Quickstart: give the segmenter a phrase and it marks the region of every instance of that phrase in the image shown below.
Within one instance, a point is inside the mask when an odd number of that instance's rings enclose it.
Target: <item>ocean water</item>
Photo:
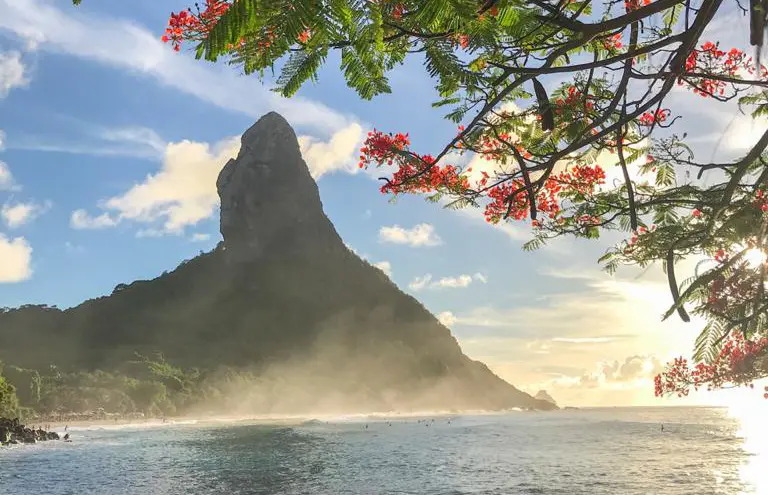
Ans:
[[[160,426],[130,425],[118,427],[71,428],[73,443],[54,442],[0,450],[0,493],[45,495],[118,494],[335,494],[412,494],[416,495],[513,494],[613,495],[620,494],[768,494],[768,460],[764,438],[750,444],[740,420],[721,408],[615,408],[542,413],[522,412],[505,414],[391,419],[357,417],[294,425],[194,422]]]

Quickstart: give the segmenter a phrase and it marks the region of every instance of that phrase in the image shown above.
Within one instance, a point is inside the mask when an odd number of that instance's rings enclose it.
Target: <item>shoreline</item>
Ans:
[[[460,416],[490,416],[525,413],[535,413],[541,411],[528,411],[514,409],[499,411],[470,410],[460,411],[429,411],[350,413],[288,414],[255,415],[241,416],[186,416],[159,418],[114,418],[74,419],[70,421],[54,420],[38,420],[33,423],[51,427],[51,430],[60,431],[65,427],[83,430],[96,428],[103,429],[133,427],[141,428],[145,427],[200,426],[231,425],[235,424],[252,425],[301,425],[305,423],[347,423],[408,420],[435,418],[450,418]]]

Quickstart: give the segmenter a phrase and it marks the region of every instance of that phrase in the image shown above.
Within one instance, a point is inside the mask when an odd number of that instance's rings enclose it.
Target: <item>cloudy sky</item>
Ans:
[[[110,292],[120,282],[151,278],[219,242],[215,178],[227,159],[237,151],[237,137],[266,111],[277,110],[297,129],[306,160],[319,184],[325,209],[348,245],[389,274],[401,289],[415,295],[455,333],[467,355],[484,361],[503,378],[532,393],[544,387],[562,404],[585,405],[659,404],[653,397],[651,378],[669,357],[688,352],[700,325],[659,321],[670,299],[659,266],[642,272],[626,270],[611,278],[600,271],[595,260],[615,238],[591,242],[559,241],[536,253],[526,253],[519,249],[530,233],[523,223],[496,227],[485,224],[479,212],[442,210],[415,197],[390,204],[370,174],[358,173],[354,159],[363,135],[371,128],[409,132],[417,152],[435,152],[456,130],[429,106],[436,95],[417,58],[391,74],[393,93],[365,103],[345,86],[333,56],[317,84],[306,87],[292,100],[281,99],[253,78],[244,77],[229,68],[197,62],[189,53],[177,54],[159,41],[169,12],[187,5],[153,0],[134,0],[127,11],[124,3],[89,1],[76,10],[69,0],[0,0],[0,307],[42,302],[65,308]],[[764,125],[738,116],[736,108],[714,106],[677,90],[672,99],[703,161],[717,154],[738,155]],[[730,15],[717,21],[707,39],[720,38],[725,48],[746,46],[746,19]],[[724,29],[737,23],[745,29]]]

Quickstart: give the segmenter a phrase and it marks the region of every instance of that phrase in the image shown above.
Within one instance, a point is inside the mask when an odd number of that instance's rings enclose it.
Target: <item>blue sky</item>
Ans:
[[[189,53],[177,54],[159,41],[169,11],[186,5],[148,0],[134,0],[130,5],[88,0],[77,10],[66,0],[0,0],[0,307],[39,302],[67,307],[110,292],[117,283],[152,278],[219,242],[214,178],[236,146],[232,142],[261,115],[273,109],[284,115],[300,134],[305,158],[318,181],[325,210],[348,246],[385,270],[402,289],[415,295],[453,330],[468,355],[486,362],[505,379],[532,392],[546,386],[560,402],[580,404],[654,403],[648,379],[670,355],[687,351],[698,327],[677,322],[661,325],[658,318],[669,299],[658,267],[642,275],[629,271],[613,279],[601,273],[595,261],[609,243],[560,241],[543,251],[528,254],[519,248],[527,235],[526,225],[488,226],[477,212],[445,211],[418,198],[404,198],[391,205],[370,173],[358,173],[355,162],[360,139],[369,128],[409,132],[418,151],[433,152],[456,132],[430,105],[436,95],[417,58],[391,74],[393,93],[365,102],[345,86],[335,58],[322,70],[319,84],[307,86],[293,99],[285,100],[266,90],[256,78],[239,76],[233,69],[195,61]],[[727,126],[726,150],[739,151],[744,135],[755,132],[754,126],[698,104],[694,121],[707,128],[697,137],[703,151]]]

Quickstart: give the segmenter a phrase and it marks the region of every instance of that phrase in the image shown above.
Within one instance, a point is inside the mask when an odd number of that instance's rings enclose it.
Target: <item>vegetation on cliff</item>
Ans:
[[[3,363],[0,361],[0,417],[14,417],[18,415],[19,411],[19,403],[16,393],[16,389],[3,375]]]

